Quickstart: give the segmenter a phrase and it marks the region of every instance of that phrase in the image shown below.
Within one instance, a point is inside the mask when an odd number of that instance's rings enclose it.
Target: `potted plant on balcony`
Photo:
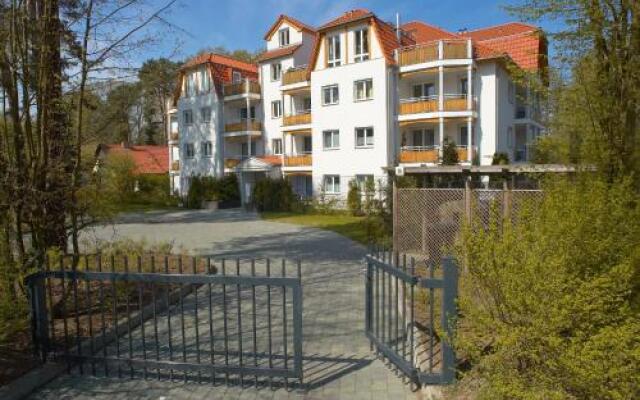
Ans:
[[[456,143],[448,138],[444,138],[444,141],[442,153],[442,165],[453,165],[458,164],[459,160]]]

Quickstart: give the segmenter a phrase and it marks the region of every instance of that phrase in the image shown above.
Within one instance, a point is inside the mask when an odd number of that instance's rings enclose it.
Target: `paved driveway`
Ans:
[[[182,247],[196,254],[220,257],[246,256],[280,258],[299,258],[303,260],[304,326],[305,381],[310,388],[306,393],[276,389],[215,385],[205,383],[130,379],[99,378],[88,376],[64,376],[57,379],[32,396],[33,399],[203,399],[265,399],[278,398],[341,399],[392,399],[416,398],[407,385],[386,366],[370,354],[368,342],[363,335],[364,317],[364,284],[361,260],[365,248],[342,236],[328,231],[260,220],[256,215],[233,210],[216,212],[194,211],[136,215],[128,216],[115,225],[96,228],[86,233],[85,239],[94,242],[117,239],[143,239],[150,243],[172,241],[177,248]]]

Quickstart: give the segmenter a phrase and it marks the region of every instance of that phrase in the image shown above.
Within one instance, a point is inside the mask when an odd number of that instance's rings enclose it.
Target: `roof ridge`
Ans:
[[[519,24],[528,27],[533,29],[531,30],[539,30],[540,28],[534,25],[518,21],[509,21],[511,22],[506,22],[481,28],[473,29],[466,30],[466,33],[482,31],[492,29],[498,28],[504,26],[515,24]]]
[[[427,26],[431,28],[437,29],[444,32],[451,34],[455,36],[460,36],[460,35],[454,32],[448,30],[436,25],[420,20],[415,19],[404,23],[401,26],[401,28],[405,26],[406,25],[413,23],[418,23]]]
[[[536,30],[532,31],[529,31],[514,33],[508,35],[500,36],[493,37],[485,39],[472,39],[480,43],[489,42],[499,40],[503,40],[519,36],[522,36],[530,34],[536,31]]]

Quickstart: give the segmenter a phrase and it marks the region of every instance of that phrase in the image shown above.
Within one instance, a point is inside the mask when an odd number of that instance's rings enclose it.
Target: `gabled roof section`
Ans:
[[[366,9],[354,9],[344,13],[338,17],[324,24],[318,28],[319,31],[323,31],[331,28],[339,26],[344,24],[361,20],[374,16],[373,13]]]
[[[292,17],[282,14],[281,14],[267,32],[264,37],[265,40],[270,40],[282,23],[286,21],[289,24],[294,27],[299,31],[305,31],[311,34],[315,34],[316,30],[312,27]]]
[[[169,151],[167,146],[157,146],[145,145],[139,146],[119,144],[100,144],[98,150],[104,153],[106,157],[113,155],[123,155],[131,157],[135,165],[135,174],[161,174],[168,173],[169,169]]]
[[[399,41],[394,27],[374,16],[372,19],[372,25],[378,38],[383,53],[388,64],[393,65],[396,63],[394,56],[394,51],[400,47],[414,45],[416,42],[406,35],[401,35]]]
[[[302,42],[297,44],[289,45],[290,46],[283,47],[268,51],[266,51],[259,56],[257,60],[259,63],[281,57],[290,55],[296,52],[302,45]]]
[[[401,26],[402,30],[415,40],[416,43],[424,43],[436,40],[447,39],[455,39],[460,37],[455,34],[433,25],[431,25],[421,21],[411,21]]]
[[[234,58],[216,53],[205,53],[192,58],[185,63],[180,69],[183,70],[204,64],[210,63],[211,64],[218,64],[222,66],[229,67],[234,69],[257,74],[258,70],[257,66],[254,64],[235,59]]]
[[[468,31],[461,34],[463,36],[468,37],[480,41],[489,40],[497,38],[502,38],[513,35],[538,31],[540,29],[535,26],[519,22],[510,22],[494,26]]]

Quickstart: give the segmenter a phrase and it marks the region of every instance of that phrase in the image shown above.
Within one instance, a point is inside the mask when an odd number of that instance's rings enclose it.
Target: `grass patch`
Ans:
[[[325,214],[315,214],[313,213],[305,214],[290,212],[263,212],[261,215],[263,219],[275,222],[287,223],[299,225],[308,226],[324,229],[338,233],[362,244],[367,245],[369,241],[365,221],[365,217],[349,215],[345,213]]]

